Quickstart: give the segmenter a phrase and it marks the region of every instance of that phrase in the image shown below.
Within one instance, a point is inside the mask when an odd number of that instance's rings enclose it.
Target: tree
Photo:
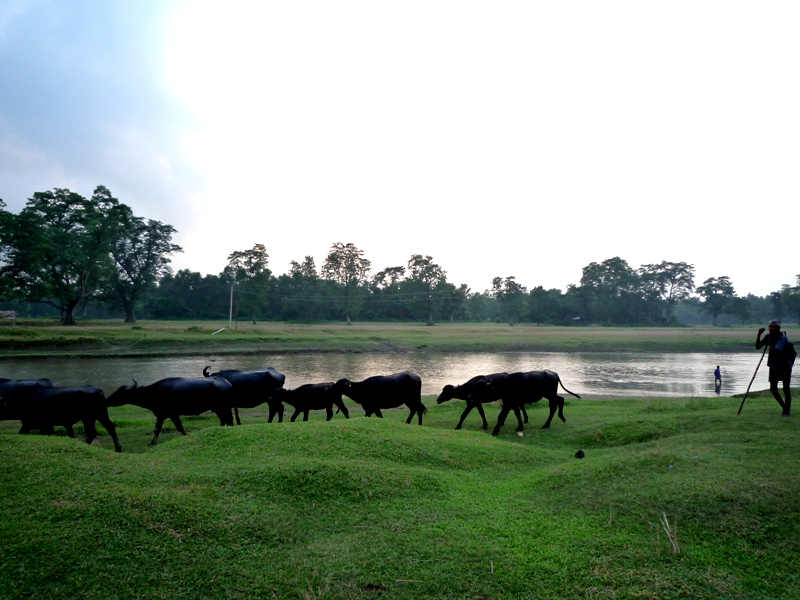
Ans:
[[[492,281],[492,296],[498,300],[501,313],[511,326],[523,316],[526,311],[527,289],[519,283],[515,281],[515,276],[509,276],[504,279],[500,277],[495,277]]]
[[[734,297],[729,300],[728,312],[736,317],[742,325],[751,322],[752,316],[752,300],[755,296],[749,294],[745,297]]]
[[[209,274],[204,276],[184,268],[176,273],[166,272],[161,278],[156,289],[142,308],[146,314],[159,319],[227,319],[229,314],[230,281],[217,275]]]
[[[796,275],[796,286],[783,285],[779,297],[778,303],[780,307],[795,318],[798,324],[800,324],[800,275]],[[781,318],[782,314],[778,313],[776,318]]]
[[[732,299],[737,297],[730,278],[726,276],[716,278],[710,278],[704,281],[702,286],[697,287],[697,292],[703,300],[701,307],[704,311],[713,315],[713,326],[717,326],[717,319],[720,314],[727,311]]]
[[[58,188],[52,191],[35,193],[10,227],[8,243],[8,258],[14,278],[15,295],[21,300],[51,304],[60,311],[62,325],[75,325],[74,311],[79,304],[98,294],[106,285],[114,270],[109,244],[114,224],[114,210],[119,203],[99,186],[90,200],[66,189]]]
[[[223,277],[238,285],[237,311],[240,306],[251,313],[253,325],[257,320],[257,314],[261,299],[267,288],[272,273],[268,267],[268,255],[264,245],[256,243],[252,249],[232,252],[228,257],[228,264],[223,272]]]
[[[614,257],[599,263],[593,262],[584,267],[580,285],[574,292],[580,299],[587,316],[595,322],[618,323],[631,323],[641,320],[646,310],[640,287],[640,277],[621,257]]]
[[[11,249],[10,245],[13,239],[13,229],[15,221],[14,215],[6,210],[6,203],[0,198],[0,300],[4,300],[10,297],[14,288],[12,273],[13,266],[11,260],[10,253]]]
[[[673,309],[675,304],[679,301],[689,298],[695,287],[694,282],[694,266],[683,262],[673,262],[663,261],[658,264],[645,264],[640,269],[640,279],[645,282],[651,282],[654,290],[666,303],[666,325],[670,324]]]
[[[285,319],[295,319],[309,322],[315,320],[320,303],[319,298],[320,291],[319,278],[313,257],[307,255],[302,263],[291,260],[289,273],[278,278],[278,289],[281,296],[281,316]]]
[[[443,282],[437,288],[437,292],[444,292],[446,295],[442,303],[442,307],[445,314],[449,314],[450,323],[454,322],[455,318],[464,319],[466,303],[470,295],[470,289],[465,283],[457,287],[453,284],[448,282]]]
[[[529,291],[528,301],[529,321],[539,324],[545,323],[550,324],[566,324],[579,313],[578,309],[574,305],[575,299],[564,294],[557,288],[546,290],[540,285]]]
[[[156,221],[134,216],[130,208],[122,203],[115,207],[114,231],[110,241],[110,253],[114,263],[115,271],[109,282],[109,290],[107,296],[112,303],[118,304],[125,310],[125,323],[136,323],[135,308],[144,298],[156,288],[156,283],[163,275],[169,272],[170,256],[175,253],[183,251],[181,247],[171,243],[172,235],[177,232],[172,226]],[[100,187],[94,194],[110,195],[107,189]]]
[[[424,301],[427,294],[427,309],[428,315],[427,326],[434,326],[433,316],[435,299],[433,292],[440,284],[446,283],[446,273],[438,264],[434,263],[432,257],[413,254],[407,264],[409,274],[404,283],[403,290],[412,294],[410,301],[415,302]]]
[[[372,319],[408,319],[412,317],[408,308],[401,300],[400,291],[406,269],[402,265],[383,269],[373,276],[369,284],[370,294],[365,302],[365,310]]]
[[[359,287],[367,284],[367,276],[371,268],[371,262],[363,256],[363,252],[351,243],[345,244],[338,242],[333,244],[321,269],[323,278],[334,282],[340,286],[343,293],[346,324],[351,325],[351,316],[357,314],[363,304],[363,298],[359,299]]]

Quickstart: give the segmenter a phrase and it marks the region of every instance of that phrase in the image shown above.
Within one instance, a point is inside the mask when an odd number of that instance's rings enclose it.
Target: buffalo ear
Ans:
[[[210,368],[210,366],[206,366],[203,370],[202,372],[204,377],[208,377],[210,376],[209,372]]]
[[[138,385],[137,381],[134,378],[133,380],[133,386],[128,388],[129,389],[136,389]]]

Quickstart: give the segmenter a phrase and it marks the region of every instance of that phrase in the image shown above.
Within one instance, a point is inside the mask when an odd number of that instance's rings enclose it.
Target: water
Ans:
[[[722,396],[744,392],[757,365],[760,353],[694,353],[690,354],[624,353],[572,353],[510,352],[506,353],[310,354],[292,354],[288,355],[163,358],[58,358],[27,360],[0,359],[0,377],[17,379],[48,378],[60,386],[92,384],[110,394],[121,385],[130,385],[135,378],[141,386],[166,377],[200,377],[205,366],[210,365],[212,371],[227,369],[255,370],[270,366],[287,375],[285,387],[293,388],[303,384],[331,381],[344,377],[357,381],[373,375],[388,374],[408,370],[418,373],[422,378],[424,394],[438,394],[444,385],[462,383],[476,375],[504,371],[509,372],[548,369],[558,372],[567,389],[589,398],[614,397],[699,397],[715,395],[713,371],[720,364],[723,378]],[[767,368],[764,362],[751,389],[768,389]]]

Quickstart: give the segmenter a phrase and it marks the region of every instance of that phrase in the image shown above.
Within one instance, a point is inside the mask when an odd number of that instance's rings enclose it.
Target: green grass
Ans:
[[[0,327],[0,357],[29,356],[141,356],[310,352],[329,352],[544,351],[729,352],[752,351],[756,332],[752,327],[741,328],[684,327],[670,328],[577,327],[539,327],[528,324],[509,325],[488,323],[464,324],[440,323],[431,328],[419,323],[357,323],[352,326],[335,323],[307,325],[283,323],[239,323],[236,329],[227,328],[228,322],[141,321],[135,325],[127,325],[117,321],[94,321],[71,327],[58,326],[51,321],[21,321],[16,327]]]
[[[430,397],[423,427],[405,425],[407,410],[389,411],[384,420],[337,416],[329,423],[316,413],[308,423],[266,424],[263,410],[242,411],[244,426],[220,429],[211,418],[185,419],[188,437],[166,430],[158,446],[148,448],[154,417],[130,406],[112,410],[125,452],[116,455],[107,435],[92,446],[62,436],[18,436],[13,422],[0,423],[0,597],[6,598],[584,598],[797,598],[800,594],[797,560],[800,555],[799,417],[784,419],[775,401],[754,398],[737,417],[738,400],[716,397],[707,399],[567,400],[565,424],[556,419],[549,430],[541,430],[547,407],[535,404],[523,438],[506,425],[497,439],[478,429],[480,418],[472,413],[461,432],[453,429],[464,406],[459,400],[438,406]],[[662,522],[665,513],[679,550],[675,554]],[[498,410],[489,406],[487,416],[493,426]],[[573,458],[577,449],[586,451],[586,459]]]

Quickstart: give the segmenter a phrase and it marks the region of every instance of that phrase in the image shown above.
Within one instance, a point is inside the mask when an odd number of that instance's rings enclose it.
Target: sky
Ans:
[[[764,295],[794,281],[800,270],[794,232],[800,213],[800,3],[716,1],[414,1],[268,1],[0,0],[0,198],[16,213],[35,192],[64,187],[88,197],[102,184],[138,215],[173,225],[184,252],[173,257],[173,268],[219,274],[231,252],[264,243],[275,275],[311,254],[320,267],[334,242],[355,243],[377,270],[405,264],[412,254],[431,255],[455,285],[467,283],[475,293],[491,287],[491,278],[513,276],[526,287],[565,288],[580,281],[583,266],[619,255],[633,267],[666,260],[694,264],[697,284],[710,277],[729,276],[738,294]]]

